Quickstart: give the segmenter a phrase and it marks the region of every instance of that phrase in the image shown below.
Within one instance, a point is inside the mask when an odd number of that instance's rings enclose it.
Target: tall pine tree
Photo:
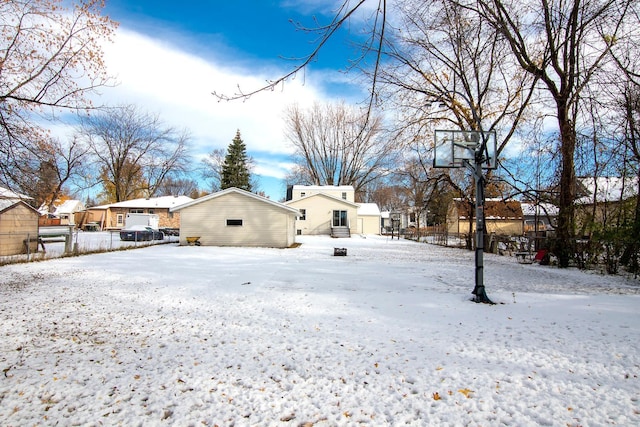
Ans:
[[[228,148],[222,168],[221,187],[222,190],[232,187],[240,188],[247,191],[251,191],[251,187],[249,165],[249,160],[246,153],[246,147],[240,136],[240,131],[238,130],[235,137],[232,141]]]

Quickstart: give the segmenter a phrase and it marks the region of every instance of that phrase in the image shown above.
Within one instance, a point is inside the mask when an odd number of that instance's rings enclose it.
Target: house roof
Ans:
[[[583,177],[576,179],[577,183],[577,192],[578,198],[575,204],[593,204],[595,194],[595,201],[599,203],[604,202],[614,202],[627,199],[637,195],[638,187],[638,182],[637,178],[608,177]]]
[[[27,200],[31,200],[32,198],[26,195],[16,193],[6,188],[2,187],[0,187],[0,199],[14,199]]]
[[[367,216],[381,216],[381,212],[377,204],[375,203],[358,203],[358,209],[357,213],[358,215]]]
[[[360,206],[357,204],[349,201],[326,193],[317,193],[306,196],[303,198],[294,200],[290,200],[285,202],[286,205],[298,203],[302,201],[308,200],[312,198],[319,197],[323,197],[329,199],[333,201],[338,202],[354,207],[358,208]]]
[[[52,213],[56,215],[65,214],[69,214],[85,210],[84,204],[79,200],[70,199],[72,200],[66,200],[58,205],[59,201],[56,201],[55,206],[55,211]],[[47,205],[43,204],[38,210],[42,215],[49,213]]]
[[[16,193],[10,190],[0,186],[0,213],[5,211],[17,204],[21,203],[33,210],[37,212],[37,210],[23,200],[32,200],[32,198],[28,196],[22,194]]]
[[[485,200],[484,210],[485,212],[485,219],[500,219],[504,220],[511,219],[511,220],[516,219],[520,220],[523,219],[523,213],[520,201]],[[457,210],[459,218],[469,218],[469,216],[475,217],[475,207],[469,203],[458,200],[453,201]]]
[[[147,198],[141,198],[104,205],[92,207],[91,209],[105,209],[118,207],[123,208],[162,208],[171,209],[174,207],[188,203],[195,200],[187,196],[161,196],[163,197]]]
[[[2,213],[14,206],[18,204],[22,204],[37,213],[37,210],[33,207],[24,201],[19,199],[13,198],[0,198],[0,213]]]
[[[297,210],[286,205],[247,191],[233,187],[232,187],[227,189],[193,200],[178,206],[173,207],[169,210],[173,212],[207,201],[233,193],[242,195],[246,197],[251,198],[283,210],[290,214],[297,215],[301,213]]]
[[[85,209],[84,204],[79,200],[66,200],[61,204],[57,206],[55,212],[56,214],[67,213],[72,213]]]
[[[321,191],[325,190],[334,191],[338,190],[345,191],[354,191],[354,187],[350,185],[333,186],[329,185],[320,186],[316,185],[293,185],[293,190],[300,190]]]
[[[539,204],[522,202],[521,206],[524,216],[557,216],[559,211],[557,206],[549,203],[540,203]]]

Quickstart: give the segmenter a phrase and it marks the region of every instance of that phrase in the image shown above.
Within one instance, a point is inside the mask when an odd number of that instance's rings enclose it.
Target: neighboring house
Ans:
[[[412,226],[416,227],[415,226],[415,222],[412,223],[410,220],[411,218],[406,209],[405,210],[397,209],[392,212],[390,211],[385,211],[381,212],[381,225],[383,232],[387,234],[396,233],[403,233]]]
[[[553,230],[556,223],[558,212],[558,208],[550,203],[530,203],[522,202],[521,207],[523,212],[524,222],[524,227],[523,231],[526,233],[535,233],[536,231],[539,233]]]
[[[171,212],[175,214],[179,213],[181,218],[180,229],[180,244],[185,245],[198,238],[199,245],[214,246],[240,246],[285,248],[292,246],[295,242],[295,218],[301,213],[296,209],[255,194],[236,188],[231,188],[190,201],[185,204],[171,208]]]
[[[49,212],[48,206],[42,205],[39,210],[39,213],[44,216],[57,218],[61,221],[56,225],[75,225],[75,213],[84,211],[86,209],[83,203],[78,200],[66,200],[63,202],[57,201],[53,203],[55,208],[53,212]]]
[[[348,237],[352,234],[381,234],[381,214],[376,204],[366,203],[354,203],[355,193],[353,186],[309,186],[295,185],[288,188],[286,205],[301,211],[296,223],[296,235],[330,235],[334,237]]]
[[[489,199],[485,201],[484,211],[485,213],[485,229],[487,233],[494,233],[500,235],[523,235],[523,213],[520,201],[513,201],[491,200]],[[447,216],[447,224],[448,232],[454,234],[469,234],[470,219],[472,223],[472,230],[475,231],[475,205],[459,199],[454,199],[449,206]]]
[[[39,230],[38,223],[39,214],[37,210],[30,205],[25,201],[32,198],[12,192],[4,188],[0,188],[0,256],[5,256],[21,254],[26,252],[28,242],[30,252],[36,252],[38,247],[38,234]]]
[[[154,198],[143,198],[87,208],[85,211],[76,214],[76,222],[79,228],[87,228],[87,225],[97,224],[97,229],[108,230],[115,230],[122,229],[125,225],[126,213],[136,213],[155,214],[159,216],[159,228],[180,228],[180,214],[177,212],[172,212],[171,209],[177,206],[193,201],[192,198],[185,196],[163,196]]]
[[[391,212],[389,211],[382,211],[381,214],[381,229],[383,233],[391,232],[392,223],[391,220]]]
[[[583,177],[576,179],[576,184],[575,219],[577,232],[588,235],[594,224],[599,224],[598,228],[607,226],[607,221],[615,221],[626,209],[631,216],[638,196],[638,178],[608,177]]]

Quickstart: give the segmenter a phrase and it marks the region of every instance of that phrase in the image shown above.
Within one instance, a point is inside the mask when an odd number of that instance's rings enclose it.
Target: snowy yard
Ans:
[[[341,239],[299,236],[301,247],[293,249],[180,247],[174,244],[0,267],[0,426],[48,425],[304,426],[470,425],[565,426],[640,425],[640,286],[637,280],[517,263],[513,258],[485,255],[485,281],[489,297],[501,304],[490,306],[469,302],[473,285],[473,252],[380,237]],[[347,247],[347,257],[333,257],[333,247]]]

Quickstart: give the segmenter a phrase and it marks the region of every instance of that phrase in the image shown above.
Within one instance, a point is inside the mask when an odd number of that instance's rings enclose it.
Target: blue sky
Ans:
[[[239,128],[250,155],[256,162],[255,173],[260,177],[260,189],[276,200],[283,198],[285,189],[281,179],[290,167],[291,148],[283,136],[283,109],[295,102],[304,107],[313,103],[343,99],[355,103],[364,100],[365,94],[352,82],[356,77],[343,72],[355,55],[350,40],[362,29],[362,22],[354,21],[323,50],[319,58],[305,72],[275,91],[262,93],[244,101],[220,102],[212,95],[214,91],[231,95],[236,92],[238,85],[244,90],[254,89],[292,69],[299,62],[288,59],[303,56],[312,51],[316,35],[296,30],[291,20],[313,27],[315,17],[322,23],[327,23],[340,0],[266,0],[208,1],[108,0],[105,13],[120,24],[113,44],[105,46],[107,67],[119,82],[115,88],[103,90],[101,102],[112,104],[134,103],[161,117],[168,125],[187,129],[191,132],[194,161],[199,163],[202,156],[216,148],[226,149]]]

